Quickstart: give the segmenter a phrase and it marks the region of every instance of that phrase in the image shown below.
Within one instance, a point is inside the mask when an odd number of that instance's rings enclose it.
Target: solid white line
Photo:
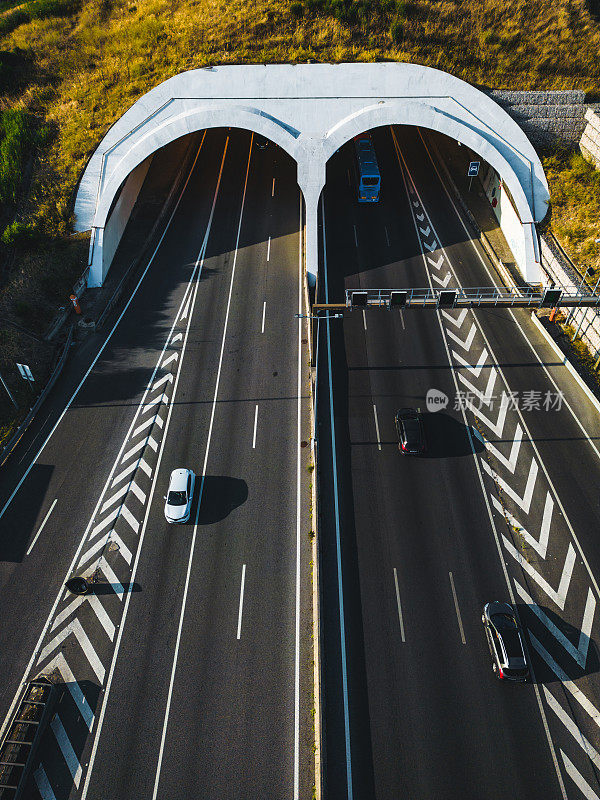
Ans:
[[[397,570],[394,566],[393,570],[394,574],[395,588],[397,602],[397,606],[400,625],[401,635],[402,642],[405,642],[405,635],[402,611],[400,597],[398,579],[397,574]]]
[[[50,516],[57,502],[57,497],[53,502],[50,508],[40,526],[37,533],[29,547],[25,555],[30,555],[31,552],[46,523]]]
[[[39,457],[41,453],[59,425],[85,381],[93,369],[135,297],[140,286],[152,264],[174,217],[178,209],[181,200],[191,177],[204,142],[205,132],[190,171],[174,208],[166,224],[165,228],[153,253],[122,311],[91,364],[71,396],[53,427],[14,490],[0,511],[0,519],[2,517]]]
[[[566,771],[583,795],[589,800],[599,800],[598,796],[592,789],[561,748],[560,752],[564,762]]]
[[[267,258],[266,259],[268,263],[270,260],[271,239],[271,236],[269,236],[268,239],[267,254]]]
[[[189,555],[187,571],[172,666],[160,744],[152,800],[156,800],[158,792],[173,690],[186,606],[198,528],[198,523],[212,435],[218,395],[231,302],[235,277],[239,243],[244,209],[250,164],[253,145],[253,133],[251,137],[244,186],[233,263],[219,359],[209,426],[195,521]]]
[[[463,644],[466,644],[462,620],[456,591],[452,572],[449,572],[449,575],[451,586],[454,602],[457,617],[460,630],[461,639]]]
[[[76,787],[78,787],[81,779],[82,772],[82,768],[74,749],[70,741],[60,717],[56,713],[51,722],[51,727],[55,735],[58,744],[73,780]]]
[[[34,774],[35,781],[38,789],[43,800],[56,800],[56,797],[49,782],[48,777],[41,763]]]
[[[404,318],[403,311],[404,310],[400,309],[400,316],[403,329],[404,330],[406,330],[405,322]]]
[[[188,318],[185,330],[185,335],[178,333],[177,337],[181,336],[183,340],[179,367],[172,394],[172,401],[168,407],[165,429],[149,495],[150,501],[147,505],[141,531],[130,583],[133,587],[141,555],[142,548],[157,480],[170,422],[189,334],[190,327],[197,296],[200,276],[204,261],[204,256],[210,232],[224,164],[228,146],[229,138],[227,138],[210,214],[203,243],[190,280],[190,287],[198,271],[198,276],[193,285],[194,298],[192,304],[192,312]],[[80,800],[85,800],[92,774],[94,763],[115,669],[130,602],[133,595],[133,591],[128,591],[124,606],[123,613],[107,682],[102,698],[102,705],[93,743],[83,791]],[[176,323],[174,323],[160,358],[162,358],[169,342],[173,342],[176,338],[170,339]],[[99,566],[106,575],[108,571],[106,563],[101,560]],[[118,596],[121,600],[123,595],[118,593],[118,587],[112,586]]]
[[[342,665],[342,685],[344,716],[344,727],[346,760],[347,799],[353,800],[353,788],[349,712],[345,620],[341,552],[341,529],[339,504],[334,405],[333,404],[332,369],[332,360],[330,336],[330,321],[328,316],[326,322],[328,353],[328,366],[331,439],[333,466],[333,478],[336,543],[336,552],[340,630],[341,657]],[[323,233],[323,253],[324,279],[326,303],[330,302],[329,298],[327,274],[327,255],[324,199],[322,194],[321,200]]]
[[[474,444],[470,426],[467,417],[466,410],[461,407],[461,413],[468,436],[471,448],[471,453],[478,477],[480,488],[487,512],[506,586],[512,605],[516,606],[515,596],[509,576],[504,554],[493,513],[491,508],[479,458]],[[539,710],[554,766],[559,786],[563,800],[568,800],[566,791],[555,748],[550,732],[546,714],[539,689],[535,681],[535,677],[532,668],[533,685]],[[458,381],[445,334],[445,330],[439,310],[436,314],[442,337],[456,392],[459,390]],[[399,164],[403,163],[407,174],[412,178],[400,150],[393,128],[391,128],[393,138]],[[422,249],[422,258],[431,287],[432,285],[423,248]],[[407,194],[409,195],[409,184],[406,175],[402,171],[402,177]],[[412,204],[411,212],[415,229],[417,227]],[[452,201],[445,186],[444,187],[448,198]],[[415,187],[414,191],[421,200]],[[413,204],[418,206],[419,202]]]
[[[377,405],[373,404],[373,408],[375,423],[378,448],[380,451],[382,450],[379,427],[377,411],[376,406]]]
[[[273,177],[272,186],[272,197],[274,196],[275,184],[275,177]]]
[[[358,249],[357,229],[355,224],[353,224],[354,237],[355,241],[355,245]]]
[[[241,636],[242,615],[243,611],[244,590],[245,586],[246,564],[243,564],[242,571],[240,591],[239,607],[238,616],[237,639],[240,640]]]
[[[299,241],[298,264],[298,333],[297,344],[298,350],[297,373],[297,454],[296,503],[296,566],[295,595],[295,651],[294,674],[294,781],[293,800],[299,800],[300,744],[300,624],[301,602],[301,512],[302,490],[301,484],[302,466],[301,442],[302,426],[302,374],[303,352],[302,346],[303,324],[301,316],[303,309],[303,286],[304,282],[302,225],[303,219],[303,200],[301,195],[299,201]]]
[[[367,330],[366,313],[364,309],[362,310],[363,318],[364,329],[365,331]]]
[[[264,334],[265,326],[266,305],[266,299],[263,304],[262,324],[261,327],[261,334]]]
[[[388,232],[387,226],[384,226],[385,233],[387,245],[388,247],[390,246],[390,242]]]
[[[258,410],[258,404],[256,404],[255,409],[254,421],[253,438],[252,448],[255,449],[256,445],[257,426]]]

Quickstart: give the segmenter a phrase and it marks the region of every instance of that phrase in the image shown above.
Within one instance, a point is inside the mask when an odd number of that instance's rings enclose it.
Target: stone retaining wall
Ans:
[[[577,289],[581,284],[581,278],[580,274],[552,236],[544,235],[540,237],[542,264],[552,280],[558,285]],[[579,328],[579,335],[592,354],[595,359],[600,355],[600,311],[590,308],[570,310],[566,309],[568,323],[576,329]]]
[[[597,169],[600,169],[600,117],[596,111],[592,108],[588,108],[585,115],[586,125],[579,143],[580,150],[586,159],[594,164]]]
[[[558,145],[576,147],[586,126],[586,111],[588,107],[585,102],[585,92],[581,90],[525,91],[489,90],[485,93],[501,106],[520,126],[536,148]]]

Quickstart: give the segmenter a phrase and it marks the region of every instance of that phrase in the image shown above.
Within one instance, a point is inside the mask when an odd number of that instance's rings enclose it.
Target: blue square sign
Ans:
[[[468,177],[473,177],[477,176],[479,172],[480,162],[470,162],[468,172]]]

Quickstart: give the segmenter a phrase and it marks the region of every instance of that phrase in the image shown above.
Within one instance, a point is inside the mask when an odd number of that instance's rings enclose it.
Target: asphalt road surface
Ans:
[[[321,321],[318,404],[322,542],[323,673],[327,797],[334,798],[533,798],[597,796],[599,661],[594,640],[598,563],[597,542],[597,411],[570,378],[526,315],[502,310],[487,312],[356,311],[341,320]],[[340,302],[346,289],[492,285],[498,278],[461,220],[430,140],[414,129],[378,129],[373,135],[382,174],[382,201],[371,206],[357,204],[352,145],[346,146],[330,162],[323,206],[324,261],[318,289],[320,301]],[[535,674],[532,684],[506,685],[495,678],[480,619],[485,601],[514,599],[526,631]],[[393,415],[403,405],[422,409],[428,449],[424,457],[403,457],[399,452]],[[434,388],[450,398],[446,409],[427,414],[426,394]],[[543,408],[546,392],[565,391],[561,408]],[[514,408],[501,399],[516,391]]]
[[[12,459],[3,480],[0,524],[2,615],[0,626],[1,710],[5,718],[22,677],[50,672],[64,687],[32,772],[26,796],[50,798],[307,797],[313,787],[312,680],[308,451],[300,443],[309,438],[304,324],[294,316],[302,311],[304,286],[301,277],[301,204],[293,163],[274,146],[261,151],[244,131],[208,131],[165,234],[127,310],[47,444],[27,471],[48,432],[33,429]],[[195,497],[189,524],[169,526],[162,513],[170,470],[184,465],[197,473]],[[76,367],[96,355],[110,328],[86,342],[66,378],[62,408],[81,376]],[[74,598],[59,589],[72,570],[100,580],[91,599]],[[59,402],[48,408],[50,425],[62,409]]]

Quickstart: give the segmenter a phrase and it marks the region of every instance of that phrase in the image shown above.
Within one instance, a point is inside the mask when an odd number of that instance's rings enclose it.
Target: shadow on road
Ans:
[[[205,476],[200,511],[198,518],[198,525],[208,525],[218,522],[224,519],[236,508],[242,505],[248,499],[248,485],[244,480],[225,476]],[[190,520],[196,517],[193,511]]]
[[[21,489],[14,498],[10,507],[10,512],[4,515],[0,521],[0,562],[22,562],[29,543],[37,531],[37,524],[41,524],[40,507],[44,500],[55,466],[36,464],[31,470]]]
[[[469,438],[469,427],[450,415],[442,412],[422,414],[422,419],[427,449],[423,456],[427,458],[447,458],[469,456],[472,452],[471,442]],[[476,431],[471,428],[471,438],[476,452],[483,452],[484,444]]]

